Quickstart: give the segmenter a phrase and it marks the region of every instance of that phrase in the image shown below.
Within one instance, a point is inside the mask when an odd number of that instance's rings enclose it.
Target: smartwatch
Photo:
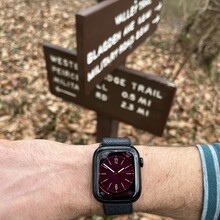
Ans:
[[[143,167],[143,158],[140,158],[139,154],[135,147],[133,147],[129,138],[104,138],[102,142],[98,148],[95,152],[93,158],[93,192],[94,196],[99,202],[103,203],[104,211],[105,215],[110,215],[129,214],[133,212],[132,203],[136,201],[140,197],[141,191],[141,175],[140,168]]]

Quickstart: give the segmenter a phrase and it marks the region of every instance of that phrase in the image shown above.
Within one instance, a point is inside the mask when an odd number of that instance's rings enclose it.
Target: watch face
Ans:
[[[134,166],[132,162],[132,158],[128,154],[124,153],[124,155],[113,155],[108,157],[101,162],[101,164],[99,172],[99,180],[100,186],[99,186],[104,192],[109,193],[115,193],[113,194],[121,193],[129,189],[134,181]]]
[[[109,149],[103,148],[105,149],[98,149],[98,153],[95,153],[94,160],[94,168],[93,172],[94,176],[94,193],[97,199],[102,202],[106,201],[110,202],[111,201],[119,201],[136,200],[140,193],[140,174],[139,157],[137,152],[133,149],[126,148],[127,150],[108,148]]]

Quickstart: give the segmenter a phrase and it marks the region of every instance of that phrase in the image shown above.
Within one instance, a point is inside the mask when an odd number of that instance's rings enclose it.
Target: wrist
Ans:
[[[92,162],[93,154],[97,148],[98,144],[93,145],[79,146],[80,145],[74,146],[69,146],[70,150],[66,152],[68,158],[71,158],[71,168],[72,172],[71,175],[71,179],[70,179],[64,183],[67,190],[67,196],[68,198],[65,206],[71,215],[71,212],[76,217],[82,215],[98,214],[102,214],[102,207],[101,203],[97,202],[94,197],[92,191]]]

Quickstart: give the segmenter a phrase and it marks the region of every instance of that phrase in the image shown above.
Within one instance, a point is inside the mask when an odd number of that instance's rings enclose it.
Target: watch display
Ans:
[[[105,201],[112,202],[116,201],[119,202],[130,201],[134,201],[139,198],[140,192],[140,174],[139,155],[135,148],[127,147],[123,147],[121,150],[117,147],[106,147],[104,148],[99,148],[94,155],[93,162],[94,165],[93,170],[93,174],[94,178],[93,183],[94,184],[93,189],[95,197],[100,201],[104,202]]]
[[[99,174],[99,186],[102,191],[107,194],[115,194],[124,192],[130,188],[134,181],[134,169],[133,164],[132,157],[125,153],[121,153],[123,154],[119,156],[118,154],[110,156],[103,160],[101,163]]]

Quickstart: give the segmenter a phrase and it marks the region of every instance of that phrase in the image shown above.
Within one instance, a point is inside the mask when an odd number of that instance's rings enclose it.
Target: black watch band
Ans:
[[[126,214],[130,214],[133,212],[132,203],[116,203],[118,204],[110,203],[104,203],[103,205],[104,209],[104,213],[107,215],[115,215]],[[132,146],[129,138],[103,138],[102,142],[100,146],[100,147],[111,146]]]
[[[127,214],[131,214],[133,212],[132,203],[124,203],[110,204],[104,203],[103,205],[104,209],[104,213],[107,215],[114,215]]]
[[[103,138],[102,142],[101,147],[104,146],[131,146],[131,142],[129,138]]]

